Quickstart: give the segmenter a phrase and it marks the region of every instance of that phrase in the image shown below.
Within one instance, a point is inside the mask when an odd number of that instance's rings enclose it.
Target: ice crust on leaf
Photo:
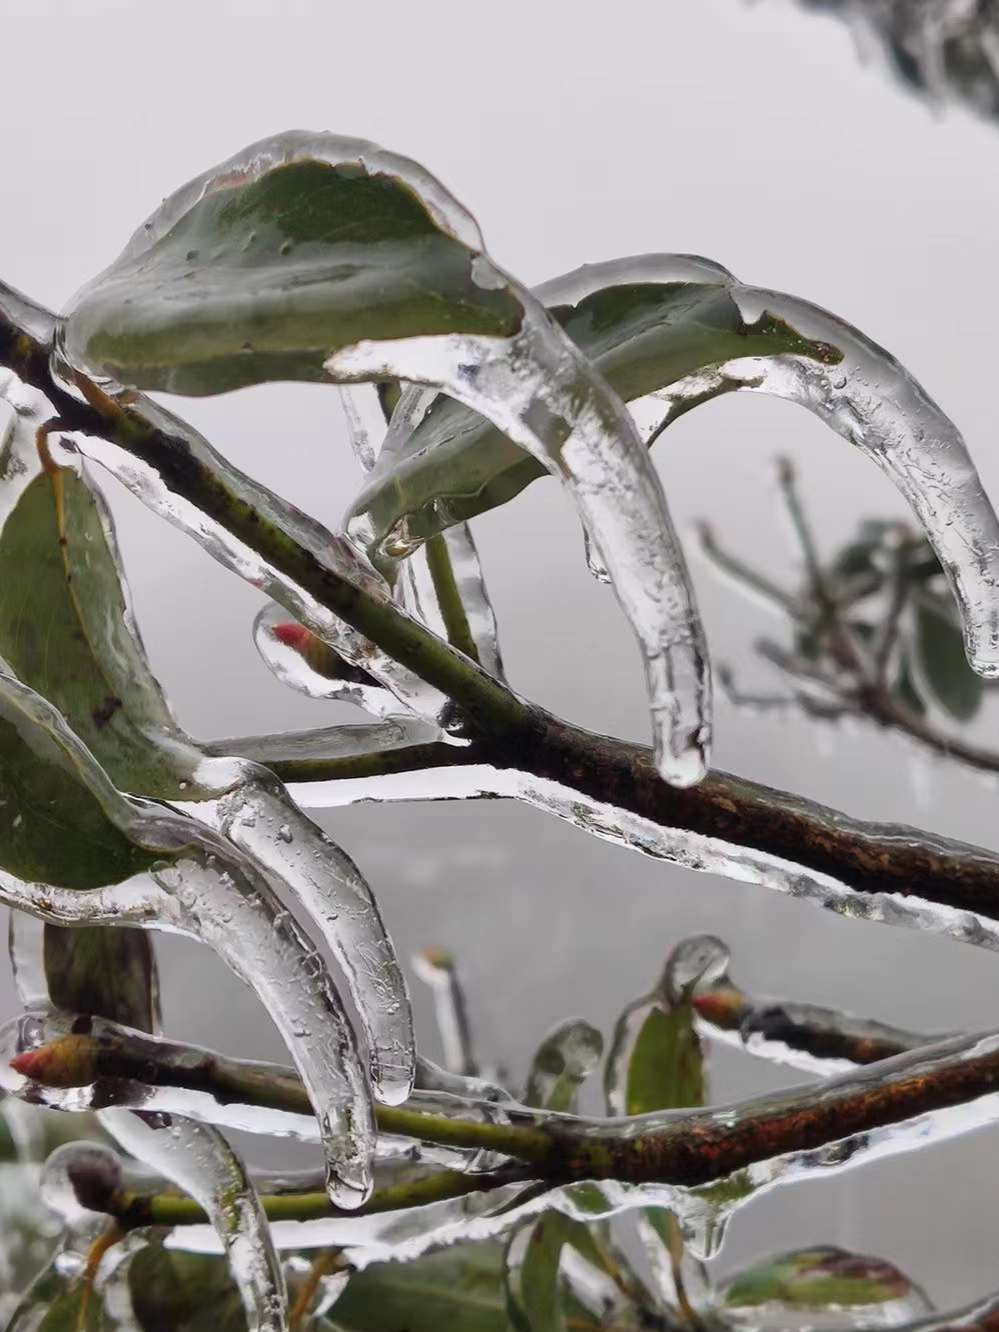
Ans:
[[[710,688],[701,626],[683,557],[659,483],[624,405],[528,291],[493,265],[467,212],[423,169],[361,141],[295,131],[254,145],[171,196],[136,235],[122,257],[78,296],[61,325],[57,364],[138,387],[212,393],[265,379],[303,377],[346,382],[393,379],[440,388],[488,417],[567,485],[642,648],[659,770],[670,782],[687,786],[704,776],[710,742]]]

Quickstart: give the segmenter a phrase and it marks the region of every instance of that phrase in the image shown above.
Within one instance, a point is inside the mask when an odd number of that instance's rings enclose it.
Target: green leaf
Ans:
[[[126,597],[112,524],[103,499],[84,474],[62,468],[43,472],[27,486],[0,533],[0,652],[18,677],[60,711],[120,789],[156,798],[182,798],[187,795],[199,756],[179,730],[137,638]]]
[[[154,953],[149,933],[140,929],[93,927],[70,929],[46,924],[44,932],[44,964],[50,999],[54,1006],[69,1012],[102,1017],[143,1031],[154,1031],[158,1024],[158,988]]]
[[[143,847],[126,832],[127,810],[91,756],[79,746],[58,715],[41,698],[5,676],[0,676],[0,868],[22,880],[71,889],[88,889],[118,883],[168,858],[161,852]]]
[[[726,1282],[720,1293],[724,1306],[729,1310],[753,1309],[772,1304],[778,1323],[781,1311],[864,1309],[876,1314],[878,1326],[896,1326],[909,1321],[932,1308],[924,1293],[892,1264],[882,1259],[853,1254],[832,1246],[814,1246],[774,1257],[741,1271]]]
[[[245,1332],[246,1316],[242,1301],[225,1262],[219,1258],[164,1249],[159,1242],[142,1249],[131,1261],[128,1270],[128,1289],[136,1321],[143,1332]]]
[[[918,717],[926,713],[926,705],[918,689],[913,672],[910,646],[905,646],[900,653],[897,672],[892,691],[899,704],[904,708]]]
[[[617,1022],[605,1073],[605,1086],[610,1114],[631,1116],[659,1110],[702,1106],[706,1099],[706,1080],[703,1053],[694,1025],[693,991],[703,971],[715,963],[711,936],[699,936],[678,946],[671,954],[657,988],[628,1005]],[[711,947],[704,952],[702,972],[684,977],[677,989],[677,969],[707,941]],[[701,954],[697,951],[695,960],[700,964]]]
[[[108,375],[130,385],[196,395],[218,393],[263,381],[329,379],[323,365],[332,354],[360,343],[451,334],[511,336],[519,330],[523,309],[506,285],[476,281],[476,234],[470,220],[419,167],[367,143],[299,132],[254,145],[169,198],[116,262],[80,294],[64,328],[70,361],[93,374]]]
[[[966,658],[961,629],[949,601],[924,592],[916,602],[916,645],[922,674],[937,701],[955,720],[968,721],[978,712],[984,692],[984,682],[973,671]]]
[[[373,1264],[352,1277],[329,1315],[336,1326],[356,1332],[477,1332],[509,1332],[503,1283],[501,1245],[490,1243],[456,1245],[443,1252],[406,1263]]]
[[[551,305],[550,313],[627,402],[661,391],[691,373],[717,367],[734,358],[794,353],[828,361],[839,357],[831,348],[804,339],[784,322],[765,314],[755,324],[747,325],[724,285],[720,283],[639,282],[606,286],[572,305]],[[373,529],[375,547],[388,540],[383,552],[392,555],[392,532],[405,533],[406,542],[424,541],[443,529],[508,501],[544,472],[544,468],[477,413],[442,395],[394,452],[384,449],[366,486],[354,504],[353,513]]]

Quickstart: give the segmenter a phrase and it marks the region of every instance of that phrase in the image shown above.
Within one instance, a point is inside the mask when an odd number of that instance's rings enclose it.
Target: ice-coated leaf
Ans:
[[[603,1038],[598,1030],[583,1019],[568,1019],[554,1028],[546,1037],[534,1055],[529,1073],[525,1098],[526,1104],[560,1112],[575,1112],[578,1089],[598,1065],[603,1053]]]
[[[270,602],[258,613],[253,626],[254,643],[261,658],[275,676],[284,684],[312,698],[351,703],[378,717],[385,718],[411,715],[405,704],[363,669],[353,665],[304,625],[289,619],[287,611],[276,602]]]
[[[201,1204],[221,1240],[245,1310],[248,1332],[285,1332],[288,1302],[284,1280],[269,1226],[260,1199],[240,1157],[217,1128],[183,1118],[110,1109],[102,1112],[101,1121],[133,1156],[152,1167]]]
[[[455,217],[453,204],[418,165],[362,141],[294,131],[256,144],[177,192],[140,228],[120,258],[77,297],[64,327],[69,359],[87,371],[141,387],[204,395],[273,379],[325,379],[329,357],[358,343],[458,334],[509,337],[519,330],[523,312],[514,292],[477,271],[481,239],[468,216]]]
[[[748,326],[725,287],[732,277],[721,268],[687,256],[648,256],[639,259],[589,266],[548,283],[537,294],[574,343],[592,360],[626,402],[647,397],[692,374],[705,372],[736,357],[795,353],[835,360],[835,352],[823,345],[809,343],[784,322],[767,316]],[[405,531],[409,540],[426,540],[443,529],[510,500],[546,470],[490,422],[453,399],[441,395],[409,434],[394,433],[353,508],[354,515],[365,514],[374,542],[391,546],[391,533]]]
[[[64,1275],[54,1261],[22,1297],[5,1328],[5,1332],[109,1332],[117,1325],[106,1318],[102,1298],[98,1293],[84,1289],[77,1277]]]
[[[636,1115],[658,1110],[701,1106],[706,1102],[706,1074],[700,1041],[695,1030],[694,989],[703,978],[725,972],[729,952],[721,941],[706,935],[685,940],[670,953],[662,976],[654,989],[626,1007],[616,1025],[605,1073],[605,1088],[609,1113],[616,1115]]]
[[[127,384],[207,393],[288,374],[346,382],[397,380],[440,388],[487,417],[567,485],[642,649],[659,772],[671,782],[688,786],[705,775],[710,744],[710,687],[701,625],[683,555],[655,472],[623,404],[531,294],[493,264],[469,215],[422,169],[362,142],[300,132],[258,143],[170,197],[137,235],[120,260],[82,293],[64,321],[52,367],[72,391],[88,391],[79,374],[114,375]],[[427,260],[442,244],[460,259],[462,318],[453,320],[452,293]],[[150,485],[134,466],[134,450],[121,476],[149,502],[163,508],[158,478]],[[391,194],[374,233],[367,230],[369,199],[375,189]],[[218,542],[187,515],[183,524],[218,552]],[[345,227],[352,237],[342,268],[329,252],[344,243]],[[393,307],[401,264],[407,280],[401,306]],[[281,259],[304,270],[289,284]],[[423,258],[416,271],[406,266],[415,253]]]
[[[102,499],[83,472],[63,467],[42,470],[23,492],[0,532],[0,651],[17,677],[50,701],[64,715],[119,788],[152,797],[180,797],[189,787],[199,756],[179,730],[142,649],[121,576],[110,516]]]
[[[44,963],[51,1001],[57,1008],[83,1014],[95,1014],[142,1030],[155,1030],[158,1017],[158,993],[151,939],[148,932],[128,928],[114,929],[98,928],[68,929],[52,925],[44,925]]]
[[[164,860],[164,852],[144,846],[115,812],[122,809],[121,799],[93,760],[70,734],[56,711],[39,696],[6,675],[0,674],[0,869],[22,881],[82,890],[120,883]]]
[[[949,603],[924,591],[916,602],[916,647],[921,676],[937,701],[955,720],[968,721],[978,712],[985,689],[981,678],[970,669],[964,652],[961,631]]]
[[[892,1264],[883,1259],[853,1254],[831,1246],[814,1246],[774,1257],[745,1269],[728,1279],[719,1293],[726,1321],[733,1320],[736,1326],[783,1330],[807,1317],[808,1326],[818,1328],[903,1326],[933,1310],[924,1292]]]

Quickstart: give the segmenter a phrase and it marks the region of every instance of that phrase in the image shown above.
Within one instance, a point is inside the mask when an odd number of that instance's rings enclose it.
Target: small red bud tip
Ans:
[[[18,1073],[26,1078],[34,1080],[39,1080],[43,1078],[46,1065],[50,1063],[51,1057],[50,1052],[43,1046],[42,1048],[22,1052],[10,1061],[10,1066]]]
[[[272,633],[279,642],[299,652],[304,652],[313,636],[307,628],[296,622],[284,622],[273,626]]]

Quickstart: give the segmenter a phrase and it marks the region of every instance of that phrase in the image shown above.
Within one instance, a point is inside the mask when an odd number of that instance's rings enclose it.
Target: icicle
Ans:
[[[215,801],[203,800],[183,806],[189,814],[215,828],[249,856],[278,886],[287,885],[317,926],[345,977],[369,1045],[370,1071],[379,1099],[391,1105],[405,1100],[413,1086],[415,1070],[415,1044],[410,1003],[406,985],[371,890],[351,858],[300,812],[281,784],[262,768]]]
[[[715,383],[725,381],[746,391],[772,395],[799,403],[864,452],[889,476],[912,507],[950,581],[962,613],[968,658],[976,672],[988,677],[999,676],[999,524],[960,433],[911,375],[889,354],[844,321],[807,302],[768,290],[736,285],[730,291],[747,323],[766,313],[787,321],[806,338],[833,344],[844,356],[840,364],[828,365],[803,357],[745,358],[728,362],[711,373]],[[672,385],[659,396],[670,403],[671,414],[686,401],[704,395],[704,375]]]
[[[406,609],[439,636],[452,642],[490,673],[500,679],[504,678],[496,622],[469,525],[461,522],[440,535],[446,559],[434,558],[425,543],[409,553],[407,558],[391,570],[397,577],[401,600]],[[355,384],[341,386],[340,390],[352,446],[363,472],[371,473],[386,442],[391,453],[397,442],[402,442],[437,395],[416,385],[403,390],[390,424],[386,419],[380,386]],[[439,580],[453,577],[461,622],[461,633],[455,634],[451,615],[443,604]],[[442,576],[432,565],[441,563],[446,567]]]
[[[710,705],[703,636],[681,549],[672,527],[659,483],[624,406],[589,370],[585,359],[548,318],[542,306],[521,292],[525,306],[524,331],[509,344],[464,341],[462,374],[454,375],[450,353],[424,338],[394,344],[391,356],[378,344],[364,344],[331,357],[329,368],[334,377],[363,378],[391,375],[415,382],[435,384],[493,422],[568,486],[644,650],[658,767],[671,783],[688,786],[704,775],[709,747]],[[398,554],[406,549],[405,534],[390,534],[385,547]],[[368,535],[363,515],[350,533],[363,544]]]
[[[183,1118],[108,1109],[101,1113],[101,1120],[128,1151],[163,1174],[203,1207],[224,1245],[231,1272],[239,1288],[247,1315],[249,1332],[285,1332],[287,1301],[283,1276],[260,1200],[241,1160],[218,1130]]]
[[[441,637],[448,639],[495,677],[504,678],[495,614],[488,595],[476,547],[468,523],[458,523],[415,551],[402,563],[400,574],[403,590],[403,602],[407,609]],[[431,543],[439,543],[448,560],[448,569],[454,580],[461,621],[460,632],[456,633],[451,616],[443,601],[436,571],[437,554]]]

